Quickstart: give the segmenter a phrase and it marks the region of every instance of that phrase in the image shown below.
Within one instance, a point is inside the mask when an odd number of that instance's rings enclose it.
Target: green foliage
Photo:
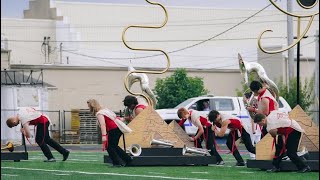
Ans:
[[[199,77],[187,77],[187,73],[185,69],[177,69],[174,73],[174,74],[170,76],[163,79],[157,79],[154,91],[157,97],[157,108],[172,108],[174,107],[188,98],[200,96],[208,93],[208,91],[204,87],[203,79]]]
[[[242,90],[239,90],[237,87],[236,91],[236,95],[237,97],[241,97],[245,94],[243,93],[249,92],[251,91],[248,84],[243,81],[241,82],[242,86]],[[252,82],[254,79],[254,75],[250,74],[249,77],[249,82]]]
[[[314,77],[310,78],[311,79],[306,78],[303,86],[300,80],[300,104],[299,104],[304,111],[308,111],[310,107],[314,102],[315,95],[314,94],[314,81],[315,81]],[[278,83],[279,93],[279,95],[283,97],[293,109],[297,104],[297,77],[290,79],[289,84],[289,89],[288,91],[288,86],[284,84],[282,80]]]

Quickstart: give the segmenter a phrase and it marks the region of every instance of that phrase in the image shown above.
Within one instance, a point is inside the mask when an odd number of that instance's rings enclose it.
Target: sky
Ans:
[[[176,6],[199,7],[206,7],[219,8],[236,9],[260,9],[264,7],[270,3],[269,0],[153,0],[153,1],[161,3],[168,6]],[[28,9],[29,5],[29,0],[1,0],[1,18],[23,18],[23,10]],[[149,4],[144,0],[64,0],[62,1],[81,2],[89,2],[104,3],[127,4]],[[287,0],[280,0],[278,4],[282,6],[280,7],[286,8]],[[298,9],[298,6],[295,0],[293,0],[294,9]]]

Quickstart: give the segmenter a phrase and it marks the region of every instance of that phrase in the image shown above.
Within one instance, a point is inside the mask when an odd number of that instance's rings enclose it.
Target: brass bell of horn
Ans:
[[[194,154],[203,155],[205,156],[210,155],[209,151],[206,149],[199,148],[195,148],[191,147],[193,148],[187,147],[185,144],[182,150],[182,154],[185,155],[187,153]]]
[[[172,147],[170,148],[174,147],[174,144],[168,141],[159,140],[153,139],[150,141],[150,145],[155,145],[159,146]]]
[[[142,152],[142,149],[140,145],[138,144],[133,144],[126,150],[133,156],[140,156]]]
[[[6,146],[0,149],[3,150],[7,150],[11,152],[15,151],[14,150],[14,147],[12,143],[10,142],[8,142]]]

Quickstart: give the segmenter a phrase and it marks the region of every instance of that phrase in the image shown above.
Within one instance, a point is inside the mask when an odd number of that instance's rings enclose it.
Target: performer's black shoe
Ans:
[[[70,153],[70,151],[66,151],[65,155],[64,153],[63,156],[63,160],[61,161],[66,161],[67,160]]]
[[[52,159],[44,160],[44,162],[56,162],[55,158],[50,158]]]
[[[274,167],[273,168],[266,171],[269,173],[273,173],[280,172],[280,168]]]
[[[301,173],[311,172],[311,168],[308,166],[304,168],[296,172]]]
[[[245,162],[238,162],[237,161],[236,166],[245,166]]]

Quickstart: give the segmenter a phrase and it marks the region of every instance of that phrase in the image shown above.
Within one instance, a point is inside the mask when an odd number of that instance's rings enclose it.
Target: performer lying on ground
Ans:
[[[274,158],[272,163],[274,167],[267,172],[277,172],[281,171],[280,164],[285,151],[287,152],[287,155],[290,159],[297,167],[299,172],[303,173],[311,171],[310,167],[304,163],[302,159],[297,155],[297,151],[300,141],[302,134],[304,131],[298,123],[294,120],[289,118],[288,114],[277,110],[270,113],[267,117],[263,114],[257,114],[254,118],[254,122],[266,127],[268,132],[274,137],[274,144],[276,141],[276,136],[283,136],[283,143],[281,143],[281,146],[276,146],[276,150]]]
[[[229,115],[225,114],[220,114],[217,110],[213,110],[209,113],[208,117],[210,122],[212,122],[214,126],[213,129],[216,135],[217,136],[222,137],[224,136],[227,129],[231,130],[230,131],[229,135],[228,135],[226,144],[229,149],[237,161],[236,166],[245,166],[245,163],[238,150],[234,142],[240,138],[242,139],[248,151],[254,154],[255,154],[255,147],[252,145],[250,137],[248,130],[246,126],[242,124],[240,119],[234,116]],[[221,128],[219,132],[218,130],[215,126]]]
[[[131,132],[132,130],[127,126],[118,118],[114,112],[106,108],[102,108],[98,102],[98,101],[94,99],[87,100],[87,104],[91,113],[97,117],[98,122],[101,129],[102,139],[102,141],[104,145],[103,150],[106,148],[111,159],[114,167],[119,167],[127,165],[132,161],[132,158],[122,149],[118,146],[119,140],[122,134]],[[124,162],[125,164],[122,163]]]
[[[128,95],[128,97],[127,95],[123,101],[125,107],[126,105],[126,107],[129,112],[125,113],[125,118],[124,116],[125,122],[126,124],[130,123],[134,118],[146,108],[146,106],[142,104],[139,104],[137,98],[134,96]]]
[[[20,123],[22,124],[21,131],[27,139],[29,141],[28,139],[31,135],[29,125],[33,125],[37,127],[36,132],[36,142],[39,146],[46,157],[48,159],[43,162],[54,162],[56,161],[47,145],[49,145],[63,155],[63,161],[67,160],[68,157],[70,152],[64,148],[50,137],[48,128],[50,123],[49,117],[46,115],[30,107],[25,107],[27,108],[19,108],[19,110],[16,116],[8,118],[7,122],[6,122],[8,127],[11,128],[18,125]]]
[[[219,154],[216,149],[216,145],[214,144],[215,140],[214,137],[215,139],[212,129],[212,124],[204,117],[199,115],[199,111],[193,110],[188,111],[188,110],[184,108],[180,108],[177,113],[179,118],[181,119],[179,123],[180,126],[183,126],[184,123],[187,119],[191,121],[192,124],[198,128],[198,130],[195,136],[196,137],[190,137],[190,141],[195,141],[197,146],[195,147],[202,148],[201,144],[203,139],[207,140],[206,141],[206,147],[211,155],[216,157],[217,163],[217,165],[223,165],[224,161],[223,160]],[[203,138],[201,141],[201,136],[203,136]]]

